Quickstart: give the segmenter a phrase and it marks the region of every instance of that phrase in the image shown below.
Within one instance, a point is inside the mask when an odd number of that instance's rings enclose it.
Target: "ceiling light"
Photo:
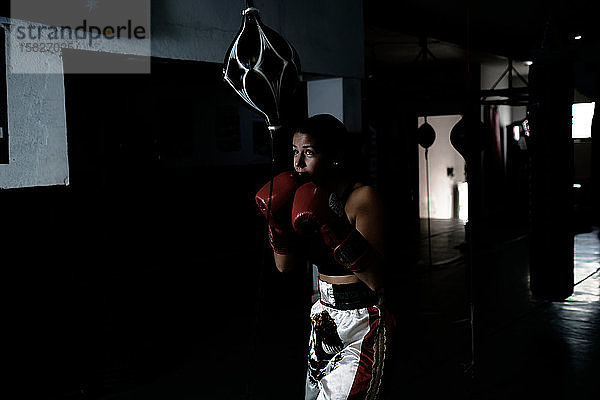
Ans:
[[[531,66],[533,63],[533,61],[524,61],[524,64],[528,66]]]
[[[575,40],[579,40],[583,38],[582,37],[581,35],[578,35],[574,36],[574,38]]]

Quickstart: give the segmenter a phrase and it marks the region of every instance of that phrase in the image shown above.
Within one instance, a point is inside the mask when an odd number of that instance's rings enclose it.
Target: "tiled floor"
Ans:
[[[431,261],[432,267],[440,267],[455,262],[460,262],[464,261],[463,253],[460,250],[461,246],[465,245],[465,229],[464,222],[460,220],[448,220],[432,219],[430,227],[431,229]],[[426,219],[422,219],[420,223],[420,232],[419,265],[429,265],[429,243],[428,236],[429,226]]]

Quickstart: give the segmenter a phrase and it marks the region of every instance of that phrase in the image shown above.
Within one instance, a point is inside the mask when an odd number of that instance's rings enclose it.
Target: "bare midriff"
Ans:
[[[329,275],[319,274],[319,279],[322,281],[332,284],[349,284],[359,282],[359,278],[355,275],[332,276]]]

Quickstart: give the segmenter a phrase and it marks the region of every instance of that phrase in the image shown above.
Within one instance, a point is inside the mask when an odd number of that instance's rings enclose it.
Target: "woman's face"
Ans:
[[[303,178],[317,179],[322,178],[325,168],[326,163],[325,158],[318,146],[318,144],[310,135],[299,132],[293,135],[292,145],[293,155],[293,165],[296,172]]]

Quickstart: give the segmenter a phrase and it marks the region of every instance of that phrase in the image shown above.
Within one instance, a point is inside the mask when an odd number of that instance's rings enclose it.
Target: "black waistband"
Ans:
[[[321,298],[321,303],[336,309],[346,310],[362,308],[378,304],[378,295],[362,282],[355,282],[357,283],[345,284],[332,284],[333,297],[335,301],[335,305],[329,304],[322,299]]]

